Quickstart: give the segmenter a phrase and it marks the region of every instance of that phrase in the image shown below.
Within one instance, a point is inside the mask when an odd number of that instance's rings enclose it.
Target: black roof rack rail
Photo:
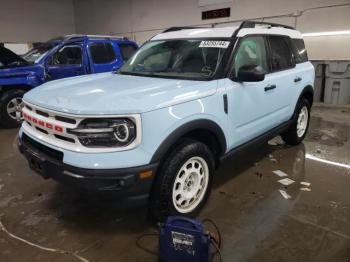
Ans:
[[[257,25],[266,25],[272,27],[281,27],[283,28],[295,30],[295,28],[294,27],[281,24],[275,23],[266,22],[252,21],[243,21],[241,24],[239,29],[246,28],[254,28],[256,24]]]
[[[190,29],[195,29],[206,28],[204,27],[197,27],[186,26],[182,27],[171,27],[167,29],[165,29],[162,33],[177,31],[181,30]]]

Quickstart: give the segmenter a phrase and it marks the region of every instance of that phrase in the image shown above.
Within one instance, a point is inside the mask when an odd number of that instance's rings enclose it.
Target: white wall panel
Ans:
[[[54,37],[75,32],[73,4],[73,0],[10,0],[0,0],[0,42],[17,42],[22,43],[44,41]]]

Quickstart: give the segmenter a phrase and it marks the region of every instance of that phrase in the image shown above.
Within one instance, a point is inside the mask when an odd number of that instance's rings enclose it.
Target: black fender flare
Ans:
[[[312,107],[314,92],[314,90],[312,86],[308,85],[309,86],[305,86],[298,98],[295,106],[293,114],[291,119],[293,119],[295,117],[297,108],[299,102],[302,97],[311,97],[311,101],[310,102]]]
[[[220,154],[225,154],[227,146],[226,143],[226,138],[224,133],[222,129],[218,124],[211,120],[205,119],[201,119],[199,120],[194,120],[186,123],[177,128],[168,135],[162,142],[153,155],[150,163],[155,163],[160,161],[172,146],[174,146],[179,139],[184,136],[190,132],[197,130],[205,130],[210,132],[214,134],[219,144],[220,148]]]
[[[309,93],[312,97],[312,99],[311,103],[313,102],[314,90],[312,86],[309,85],[305,87],[304,88],[301,93],[298,99],[298,101],[299,101],[301,97],[307,96]]]

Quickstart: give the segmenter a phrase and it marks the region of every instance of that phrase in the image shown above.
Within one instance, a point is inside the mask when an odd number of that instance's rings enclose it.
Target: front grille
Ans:
[[[67,137],[55,134],[54,136],[58,139],[60,139],[71,143],[75,143],[75,140],[72,138]]]
[[[45,130],[41,128],[37,127],[35,127],[37,130],[45,134],[47,134],[49,133]]]
[[[75,119],[59,116],[55,116],[55,118],[56,120],[72,124],[76,124],[76,120]]]
[[[30,148],[33,148],[37,150],[45,155],[49,156],[49,157],[58,161],[61,162],[63,161],[63,152],[61,152],[59,151],[46,146],[32,139],[24,133],[23,132],[22,139],[22,143]]]
[[[45,117],[49,117],[49,114],[46,112],[44,112],[40,110],[36,110],[36,113]]]

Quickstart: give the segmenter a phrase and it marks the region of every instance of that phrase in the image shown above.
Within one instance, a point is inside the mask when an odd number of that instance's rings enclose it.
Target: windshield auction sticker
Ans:
[[[229,41],[201,41],[200,45],[198,46],[201,48],[228,48],[228,47],[230,43]]]

